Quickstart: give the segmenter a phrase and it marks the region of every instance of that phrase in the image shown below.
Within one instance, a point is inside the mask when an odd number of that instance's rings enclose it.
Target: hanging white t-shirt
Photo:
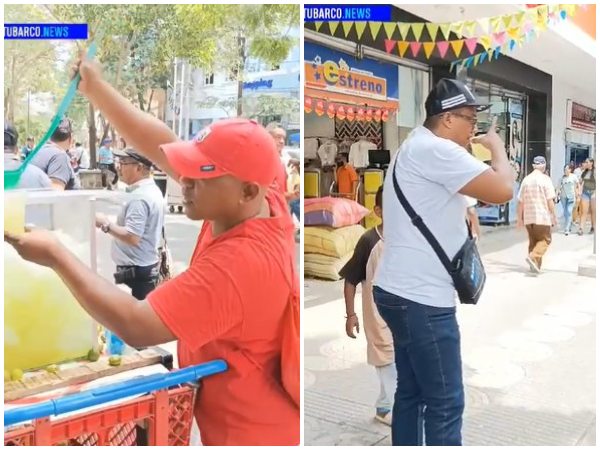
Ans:
[[[333,142],[329,141],[320,146],[317,152],[320,160],[321,160],[321,167],[330,166],[335,166],[335,158],[338,152],[337,145]]]
[[[467,150],[452,141],[438,137],[425,127],[421,126],[412,131],[400,148],[395,159],[386,176],[383,194],[384,250],[373,284],[388,292],[421,304],[437,307],[455,307],[455,291],[451,278],[430,245],[411,221],[398,199],[394,187],[392,174],[396,174],[399,185],[408,201],[436,238],[450,259],[454,257],[467,238],[467,229],[465,221],[466,206],[465,197],[458,191],[473,179],[491,167],[473,157]]]
[[[366,140],[360,140],[355,143],[351,145],[349,155],[349,162],[353,167],[358,168],[364,168],[368,167],[369,163],[369,150],[373,150],[377,149],[377,145],[373,143]]]
[[[316,159],[317,157],[317,151],[319,144],[318,140],[315,138],[305,138],[304,141],[304,159]]]

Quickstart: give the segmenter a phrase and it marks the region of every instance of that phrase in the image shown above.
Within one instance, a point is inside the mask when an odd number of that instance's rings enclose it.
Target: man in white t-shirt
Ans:
[[[413,130],[400,148],[384,182],[384,249],[374,282],[374,298],[380,313],[393,333],[398,380],[392,417],[392,445],[423,445],[423,417],[426,445],[461,445],[461,432],[464,403],[460,348],[460,335],[456,318],[455,290],[452,280],[428,242],[412,223],[397,197],[393,183],[394,175],[408,201],[438,241],[451,260],[467,239],[465,195],[490,203],[503,204],[513,196],[513,177],[504,144],[496,132],[495,118],[488,134],[474,138],[477,112],[488,107],[479,103],[464,84],[456,80],[441,79],[429,95],[425,104],[427,118],[424,125]],[[493,153],[491,167],[473,157],[466,149],[472,140],[485,146]]]

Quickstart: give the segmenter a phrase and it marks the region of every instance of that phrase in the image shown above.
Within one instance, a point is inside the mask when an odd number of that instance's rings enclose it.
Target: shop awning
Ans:
[[[326,101],[327,102],[338,103],[358,107],[368,107],[382,109],[386,109],[390,111],[394,111],[398,109],[398,100],[378,99],[336,92],[329,92],[318,89],[309,88],[308,82],[305,86],[305,96]]]

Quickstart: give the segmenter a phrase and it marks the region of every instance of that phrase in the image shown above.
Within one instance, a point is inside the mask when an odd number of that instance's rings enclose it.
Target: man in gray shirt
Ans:
[[[118,216],[116,224],[109,222],[105,216],[98,214],[96,220],[96,226],[115,238],[113,242],[111,251],[113,260],[118,268],[115,277],[116,284],[125,284],[132,289],[132,295],[141,301],[157,286],[159,274],[159,249],[164,222],[165,203],[161,191],[150,176],[152,162],[130,149],[124,152],[114,152],[119,158],[119,174],[124,183],[128,185],[129,198]]]
[[[4,139],[4,170],[18,170],[22,163],[17,153],[18,133],[12,124],[5,122]],[[18,189],[42,189],[51,187],[51,182],[48,176],[40,169],[32,164],[28,164],[25,169],[21,177],[17,186]]]
[[[31,161],[31,164],[40,168],[50,178],[53,189],[60,190],[75,189],[75,175],[67,152],[73,144],[71,120],[64,118],[52,135],[50,139],[38,152]]]

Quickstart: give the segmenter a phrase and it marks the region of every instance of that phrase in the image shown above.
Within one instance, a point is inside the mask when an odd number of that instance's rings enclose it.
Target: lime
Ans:
[[[121,365],[121,357],[120,355],[116,355],[114,356],[110,356],[109,359],[109,365],[112,366],[117,366]]]
[[[57,365],[56,364],[52,364],[52,365],[47,366],[45,370],[49,373],[54,374],[58,373],[59,369]]]
[[[99,352],[92,348],[93,349],[90,349],[87,355],[87,359],[92,362],[98,361],[100,354]]]

